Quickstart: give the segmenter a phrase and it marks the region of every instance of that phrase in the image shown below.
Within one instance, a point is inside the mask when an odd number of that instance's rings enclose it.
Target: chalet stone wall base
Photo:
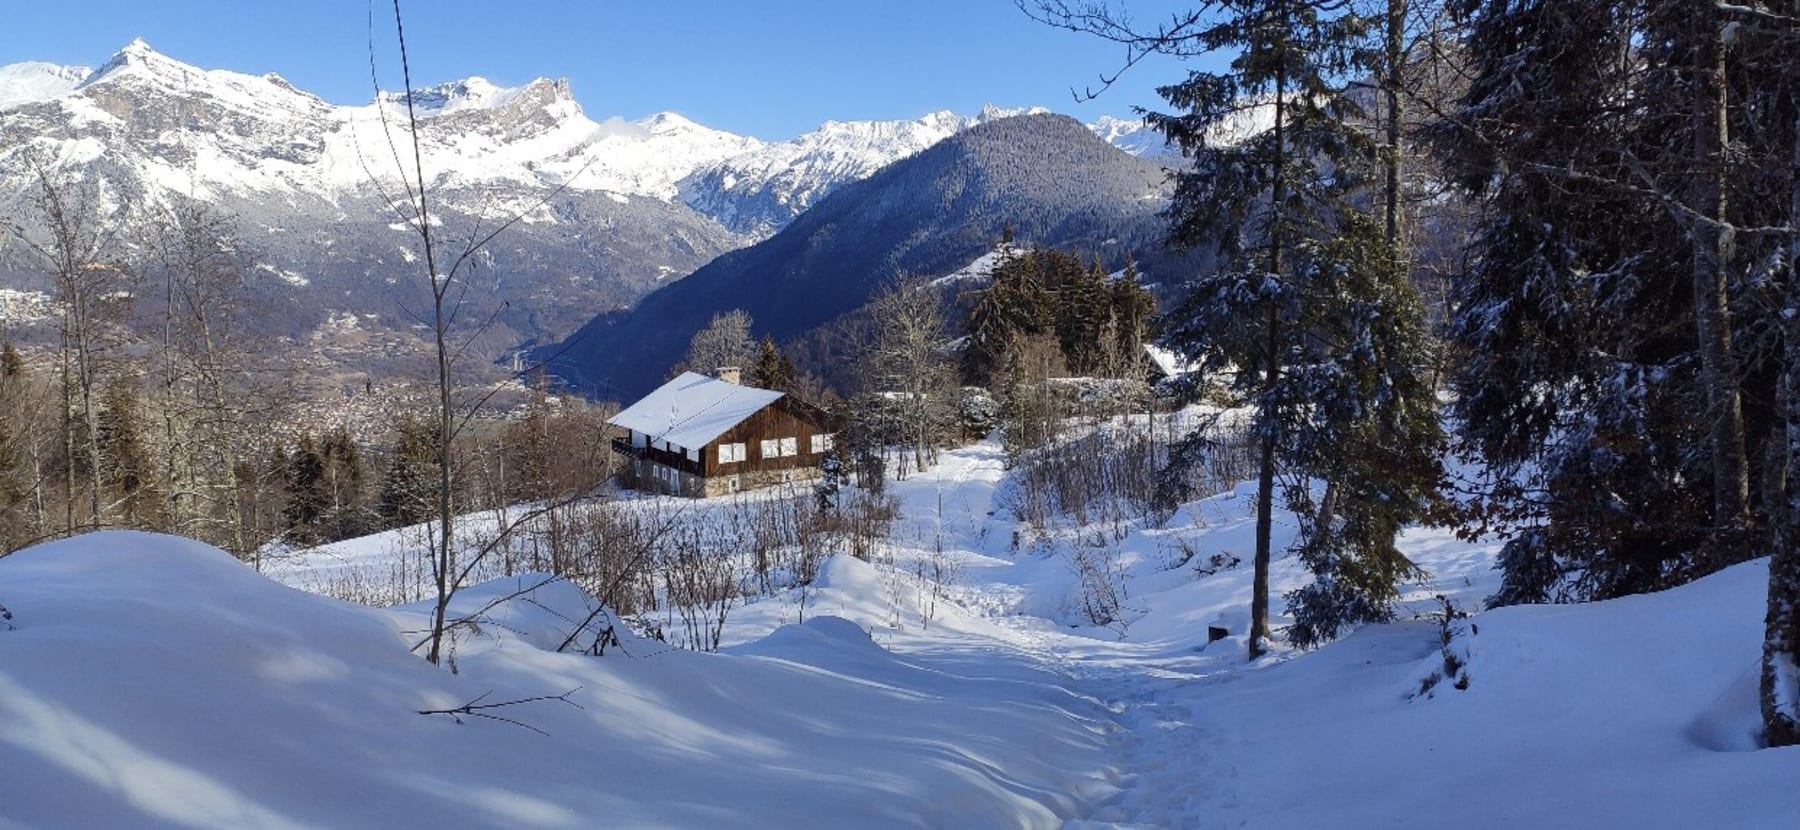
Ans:
[[[785,469],[748,471],[708,478],[673,469],[646,459],[632,459],[625,473],[625,485],[640,491],[697,498],[710,498],[785,484],[811,482],[819,479],[820,471],[815,467],[797,467]]]

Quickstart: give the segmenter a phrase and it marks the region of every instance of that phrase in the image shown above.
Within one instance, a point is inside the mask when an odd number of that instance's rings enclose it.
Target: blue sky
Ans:
[[[1129,115],[1133,106],[1156,106],[1155,86],[1182,78],[1185,66],[1165,58],[1140,64],[1095,102],[1077,103],[1069,93],[1119,66],[1121,47],[1035,23],[1005,0],[516,0],[414,0],[404,5],[414,81],[421,86],[478,74],[502,85],[517,85],[539,76],[567,77],[590,117],[638,117],[670,109],[713,127],[778,140],[808,130],[824,120],[913,118],[939,108],[971,113],[985,103],[1012,106],[1038,105],[1089,120],[1101,114]],[[28,60],[96,66],[134,37],[142,37],[159,51],[200,67],[275,73],[335,103],[360,103],[370,99],[367,0],[65,0],[6,4],[0,32],[0,64]],[[374,1],[384,88],[399,88],[397,64],[392,61],[392,0]],[[1138,0],[1130,3],[1139,20],[1151,20],[1179,0]]]

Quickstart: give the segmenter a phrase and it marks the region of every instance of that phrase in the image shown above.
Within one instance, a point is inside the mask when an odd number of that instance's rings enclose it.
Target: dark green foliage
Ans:
[[[1790,90],[1793,40],[1758,25],[1744,25],[1716,64],[1721,12],[1713,7],[1658,3],[1583,4],[1541,1],[1465,7],[1473,80],[1456,113],[1431,130],[1447,170],[1488,214],[1457,288],[1448,334],[1465,360],[1453,379],[1455,418],[1466,445],[1495,471],[1482,520],[1524,527],[1502,551],[1503,587],[1490,604],[1599,598],[1669,587],[1755,554],[1781,501],[1780,453],[1770,443],[1776,424],[1779,323],[1765,312],[1788,267],[1781,261],[1782,235],[1736,233],[1718,245],[1719,226],[1779,226],[1789,222],[1795,106]],[[1720,450],[1746,458],[1749,512],[1742,517],[1718,513]],[[1718,273],[1725,284],[1726,347],[1709,358],[1698,283]],[[1707,106],[1714,69],[1725,73],[1730,160],[1724,164],[1704,151],[1721,126]],[[1721,395],[1742,401],[1738,436],[1721,438],[1714,410]]]
[[[434,515],[438,479],[436,426],[428,421],[407,416],[399,425],[396,445],[389,451],[379,495],[377,512],[389,526],[404,526],[419,523]]]
[[[848,472],[839,458],[837,451],[833,450],[825,455],[820,464],[820,477],[814,485],[814,493],[820,510],[835,510],[838,506],[842,486],[848,482]]]
[[[316,526],[327,509],[330,499],[325,478],[325,461],[312,437],[303,434],[292,452],[285,456],[287,503],[284,514],[289,539],[298,544],[314,544],[321,540]]]
[[[291,452],[277,453],[287,499],[282,515],[287,539],[296,544],[307,545],[322,544],[362,535],[377,529],[375,518],[367,502],[365,482],[366,474],[360,448],[346,429],[339,427],[316,439],[310,435],[302,435]]]
[[[23,360],[11,341],[0,344],[0,377],[9,378],[14,378],[23,376],[25,369]]]
[[[326,434],[320,445],[320,454],[323,465],[323,482],[326,498],[319,524],[324,541],[334,541],[358,536],[373,530],[374,521],[366,503],[365,486],[366,472],[358,445],[346,429],[340,427]]]
[[[156,474],[149,445],[144,433],[143,422],[136,387],[127,381],[117,380],[107,385],[102,398],[102,408],[96,419],[100,459],[101,480],[105,497],[116,504],[114,510],[126,526],[156,528],[162,527],[162,496],[155,488]]]
[[[797,375],[793,362],[775,343],[772,337],[765,335],[758,346],[757,355],[748,378],[749,385],[760,388],[791,393],[795,392]]]
[[[962,443],[966,443],[984,438],[998,425],[1000,415],[998,403],[988,390],[979,387],[965,386],[959,390],[957,411]]]
[[[1323,255],[1314,260],[1332,273],[1309,275],[1307,281],[1328,289],[1336,301],[1318,303],[1328,311],[1301,327],[1314,339],[1326,342],[1329,356],[1316,363],[1291,367],[1286,376],[1311,390],[1300,393],[1311,402],[1310,416],[1295,426],[1291,462],[1300,472],[1326,482],[1321,503],[1314,504],[1310,487],[1293,487],[1287,501],[1303,520],[1298,554],[1317,578],[1314,584],[1287,595],[1294,621],[1289,640],[1304,649],[1334,638],[1346,625],[1390,619],[1400,584],[1421,574],[1394,544],[1404,526],[1427,517],[1441,487],[1443,442],[1433,391],[1423,376],[1434,348],[1423,324],[1424,312],[1370,216],[1351,216],[1336,239],[1322,243]]]
[[[1040,247],[1021,252],[1011,252],[994,268],[988,288],[975,292],[962,328],[966,336],[961,367],[965,384],[994,388],[1018,344],[1036,336],[1053,337],[1065,373],[1080,376],[1118,377],[1136,373],[1135,355],[1141,351],[1155,308],[1154,298],[1137,281],[1136,268],[1129,265],[1123,277],[1113,280],[1099,260],[1085,261],[1079,253]]]
[[[1287,489],[1288,505],[1304,517],[1299,552],[1320,581],[1292,597],[1298,643],[1310,646],[1347,624],[1385,617],[1398,585],[1413,567],[1392,545],[1400,525],[1420,519],[1439,476],[1434,399],[1421,377],[1431,354],[1416,297],[1407,289],[1400,254],[1363,212],[1374,186],[1377,156],[1372,141],[1349,125],[1362,115],[1354,101],[1340,94],[1345,79],[1359,70],[1365,23],[1339,3],[1220,2],[1217,23],[1196,36],[1207,49],[1237,50],[1228,72],[1191,72],[1185,81],[1158,90],[1180,113],[1148,115],[1147,120],[1194,157],[1194,167],[1178,176],[1169,215],[1173,244],[1218,247],[1221,266],[1185,284],[1179,304],[1165,319],[1165,342],[1178,353],[1195,357],[1203,370],[1176,390],[1196,398],[1206,382],[1220,380],[1234,402],[1252,409],[1251,430],[1260,450],[1250,652],[1257,657],[1268,634],[1268,579],[1274,482],[1281,469],[1298,482]],[[1214,126],[1246,106],[1255,101],[1273,118],[1271,128],[1250,136],[1222,141]],[[1214,436],[1198,430],[1174,448],[1165,482],[1180,482],[1182,470],[1212,451]],[[1327,484],[1323,504],[1312,503],[1310,480]]]
[[[1066,377],[1069,373],[1057,342],[1051,334],[1015,334],[1004,352],[1004,362],[993,381],[999,402],[999,417],[1005,446],[1011,458],[1049,443],[1059,432],[1064,413],[1062,404],[1051,383],[1053,378]]]

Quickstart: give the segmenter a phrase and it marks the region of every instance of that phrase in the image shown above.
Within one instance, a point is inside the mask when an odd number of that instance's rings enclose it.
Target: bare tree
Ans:
[[[860,366],[865,387],[898,416],[900,430],[917,469],[924,469],[935,462],[938,432],[955,418],[957,391],[954,363],[946,354],[948,335],[941,294],[923,280],[900,276],[886,286],[868,306],[873,330]]]
[[[0,348],[0,498],[3,520],[0,524],[0,552],[13,550],[50,536],[50,503],[46,485],[50,474],[49,467],[61,439],[56,430],[40,428],[52,419],[58,393],[30,371],[24,359],[10,342]]]
[[[685,363],[690,370],[712,375],[718,368],[733,367],[741,369],[750,365],[756,353],[756,346],[751,336],[752,319],[746,311],[733,310],[715,314],[707,327],[696,333],[690,341]]]
[[[160,325],[158,403],[161,409],[160,478],[170,530],[216,543],[243,558],[261,541],[248,532],[239,473],[261,444],[255,424],[270,422],[286,398],[277,373],[269,370],[246,325],[251,312],[244,280],[249,265],[232,218],[203,203],[184,199],[157,212],[142,245],[148,252],[147,282],[156,286],[143,297]]]
[[[129,296],[130,276],[116,259],[115,234],[104,218],[93,182],[67,179],[56,174],[44,160],[29,152],[21,154],[25,165],[38,184],[31,204],[37,215],[32,226],[6,223],[11,234],[41,259],[51,279],[58,304],[59,366],[63,403],[61,427],[67,471],[64,481],[64,533],[71,533],[79,526],[97,526],[104,520],[98,423],[101,355],[113,333],[121,298]],[[77,476],[82,476],[88,513],[77,522]]]
[[[413,315],[429,329],[435,397],[431,423],[436,489],[432,495],[433,527],[428,544],[434,592],[431,631],[421,643],[429,663],[440,664],[447,629],[464,621],[446,619],[448,607],[457,590],[488,556],[500,549],[518,524],[536,519],[542,509],[523,514],[493,538],[459,558],[455,533],[454,501],[457,439],[496,390],[489,388],[458,404],[455,374],[458,362],[498,313],[496,308],[475,324],[456,325],[474,311],[465,305],[470,270],[477,266],[488,243],[560,194],[587,169],[581,168],[524,210],[504,216],[493,227],[473,226],[458,246],[446,246],[440,239],[423,161],[422,123],[415,103],[400,0],[394,0],[393,9],[405,103],[404,143],[395,137],[384,112],[383,121],[400,175],[401,194],[383,194],[392,211],[419,239],[427,309]],[[381,95],[371,46],[371,81]],[[382,179],[370,173],[378,188]],[[410,162],[401,155],[410,150]]]

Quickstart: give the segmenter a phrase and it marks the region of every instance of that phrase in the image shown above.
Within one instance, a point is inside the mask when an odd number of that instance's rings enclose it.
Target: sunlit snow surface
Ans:
[[[837,556],[804,598],[792,592],[733,609],[724,653],[705,656],[638,639],[601,659],[549,651],[593,602],[562,582],[495,609],[479,633],[459,637],[454,675],[407,652],[425,622],[419,609],[372,610],[286,588],[201,545],[169,537],[105,532],[0,558],[0,601],[13,610],[15,631],[0,629],[0,826],[51,827],[1391,827],[1793,827],[1800,810],[1800,751],[1753,748],[1764,567],[1752,562],[1676,591],[1589,605],[1515,608],[1470,617],[1452,647],[1467,664],[1468,688],[1421,686],[1443,663],[1434,611],[1439,593],[1472,610],[1493,587],[1493,544],[1467,544],[1442,531],[1409,532],[1403,546],[1433,577],[1408,589],[1399,623],[1366,628],[1318,651],[1242,662],[1252,518],[1248,488],[1185,506],[1165,528],[1125,527],[1116,551],[1127,594],[1125,623],[1083,628],[1065,542],[1013,547],[1014,524],[995,498],[1006,491],[1000,449],[986,443],[949,453],[935,470],[890,485],[902,501],[892,568]],[[383,534],[277,564],[291,581],[393,554],[405,534]],[[504,722],[417,715],[416,710],[571,691],[569,698],[501,710],[547,735]],[[941,547],[956,568],[948,596],[928,615],[911,563]],[[1240,555],[1246,564],[1205,578],[1173,563],[1181,550]],[[462,608],[476,608],[541,580],[529,574],[465,591]],[[1305,581],[1298,564],[1282,558],[1274,567],[1275,596]],[[1206,625],[1225,624],[1234,636],[1207,646]],[[1277,517],[1277,546],[1291,538],[1293,522]]]

